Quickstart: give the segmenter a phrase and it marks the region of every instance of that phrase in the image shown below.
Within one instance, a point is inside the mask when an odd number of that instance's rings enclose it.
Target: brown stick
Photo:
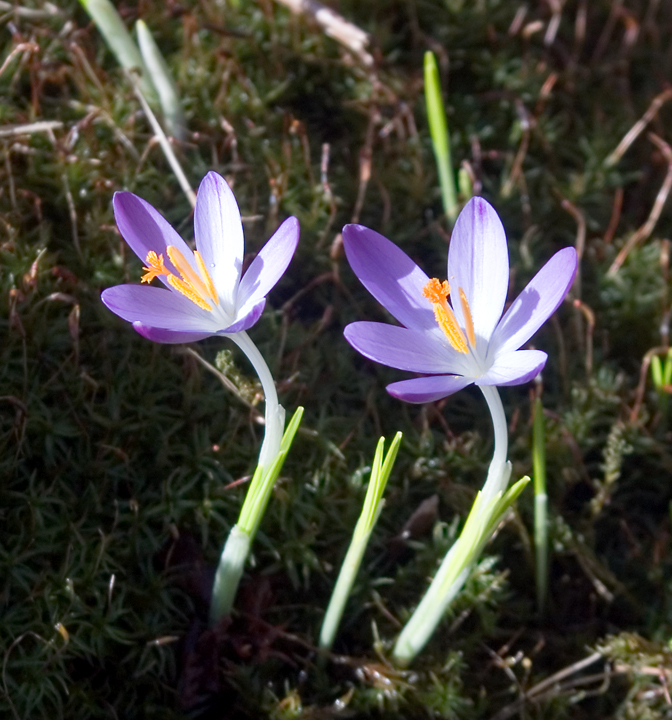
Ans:
[[[668,163],[668,169],[667,174],[655,201],[647,221],[632,235],[618,254],[608,271],[606,275],[611,276],[616,274],[633,248],[639,243],[650,236],[659,218],[672,186],[672,149],[667,143],[654,133],[649,133],[648,137],[663,154]]]
[[[654,98],[646,112],[625,135],[615,150],[605,159],[604,163],[605,167],[610,167],[616,164],[634,141],[642,132],[655,116],[661,107],[667,100],[672,99],[672,89],[667,89]]]

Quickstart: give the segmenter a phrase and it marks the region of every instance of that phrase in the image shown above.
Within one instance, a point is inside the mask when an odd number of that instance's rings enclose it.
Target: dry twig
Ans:
[[[672,186],[672,149],[667,143],[654,133],[649,133],[648,137],[663,154],[668,163],[668,168],[666,176],[646,222],[632,235],[617,255],[607,273],[608,277],[616,274],[633,248],[642,241],[650,236],[659,218]]]
[[[672,99],[672,89],[668,89],[656,96],[643,116],[632,127],[626,134],[613,152],[605,159],[604,163],[605,167],[610,167],[616,164],[621,158],[630,146],[656,115],[662,106],[667,100]]]

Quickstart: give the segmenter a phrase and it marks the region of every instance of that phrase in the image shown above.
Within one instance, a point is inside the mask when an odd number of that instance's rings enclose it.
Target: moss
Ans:
[[[2,57],[29,41],[0,73],[0,455],[0,645],[3,649],[0,715],[19,718],[318,717],[490,717],[597,646],[621,677],[603,685],[604,673],[584,687],[578,672],[528,705],[532,717],[664,717],[665,686],[651,668],[667,673],[672,568],[669,562],[669,420],[655,392],[646,392],[635,420],[631,416],[643,355],[661,342],[660,328],[668,310],[667,270],[660,264],[669,211],[614,277],[606,273],[618,250],[649,215],[668,165],[643,133],[615,167],[603,162],[660,91],[670,68],[670,7],[627,0],[610,35],[605,32],[617,2],[565,3],[555,41],[543,42],[551,17],[548,3],[530,3],[521,28],[510,33],[518,6],[504,2],[341,3],[340,11],[373,35],[376,75],[367,72],[315,26],[268,2],[220,2],[120,5],[127,23],[142,15],[166,55],[184,104],[188,134],[175,150],[193,186],[212,168],[232,181],[246,222],[247,252],[254,253],[282,218],[295,213],[303,224],[300,250],[252,334],[274,370],[285,407],[306,406],[305,420],[261,527],[232,624],[204,633],[202,623],[213,566],[240,504],[261,438],[248,409],[181,348],[150,345],[99,303],[100,289],[139,278],[140,266],[115,231],[111,207],[114,190],[131,189],[159,208],[187,239],[193,235],[189,208],[122,73],[77,2],[38,17],[3,11]],[[371,173],[357,219],[391,237],[431,273],[445,267],[446,237],[421,88],[423,52],[440,49],[455,165],[467,160],[508,230],[515,291],[558,248],[576,242],[577,223],[564,200],[571,201],[587,224],[581,293],[596,322],[590,337],[580,312],[566,304],[533,341],[551,356],[544,374],[544,406],[549,410],[547,455],[554,548],[548,615],[537,616],[530,554],[531,498],[526,496],[412,671],[400,672],[384,664],[393,641],[463,519],[489,462],[491,431],[482,398],[469,390],[433,407],[403,406],[382,389],[401,374],[359,358],[342,339],[342,327],[356,318],[383,319],[382,311],[360,286],[338,250],[337,233],[356,211],[363,149],[370,153]],[[387,493],[387,501],[350,600],[332,659],[319,664],[313,643],[363,498],[367,469],[378,435],[404,431],[404,442]],[[516,474],[530,472],[530,405],[525,387],[504,390]],[[437,522],[396,553],[394,541],[417,506],[437,493]],[[255,385],[245,361],[235,352],[218,358],[237,385],[253,398]],[[6,126],[46,121],[63,123],[51,130],[9,135]],[[227,342],[208,340],[193,348],[213,364]],[[665,104],[649,128],[665,138],[671,109]],[[605,238],[619,187],[625,195],[613,236]],[[586,8],[585,39],[577,35],[576,15]]]

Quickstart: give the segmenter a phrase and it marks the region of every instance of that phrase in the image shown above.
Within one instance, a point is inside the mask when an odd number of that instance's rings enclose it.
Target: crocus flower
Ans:
[[[483,489],[478,494],[462,533],[447,553],[428,590],[397,640],[393,654],[398,663],[408,664],[427,641],[475,565],[482,550],[503,515],[530,478],[523,478],[506,493],[512,465],[507,460],[507,427],[505,414],[496,386],[521,384],[535,377],[544,366],[548,356],[540,350],[520,350],[559,305],[572,285],[577,269],[576,250],[567,247],[554,255],[539,271],[502,317],[509,283],[508,251],[504,230],[495,210],[482,198],[472,198],[459,215],[450,241],[446,280],[430,279],[404,252],[376,232],[355,224],[344,227],[343,236],[346,255],[354,272],[374,296],[402,325],[358,321],[345,328],[346,339],[364,356],[391,367],[423,374],[425,376],[393,383],[386,388],[392,395],[409,402],[427,402],[441,399],[473,383],[481,388],[493,418],[494,452]]]
[[[105,290],[100,297],[108,308],[127,321],[144,337],[159,343],[178,343],[196,341],[212,335],[241,333],[256,323],[263,310],[267,294],[286,270],[298,243],[299,225],[296,217],[287,219],[259,252],[243,276],[242,269],[244,250],[243,229],[238,205],[228,183],[216,172],[210,172],[201,182],[197,196],[194,219],[196,250],[192,251],[175,230],[150,204],[130,192],[116,192],[113,201],[115,220],[124,239],[145,265],[141,283],[149,283],[157,277],[166,288],[138,285],[120,285]]]
[[[473,383],[482,388],[522,384],[536,376],[546,364],[547,354],[538,350],[520,350],[561,303],[573,283],[577,266],[577,257],[574,248],[561,249],[539,271],[502,317],[509,283],[508,251],[504,229],[495,211],[484,199],[477,197],[469,201],[457,219],[450,242],[447,265],[447,280],[431,279],[398,247],[376,232],[360,225],[347,225],[343,232],[344,246],[350,266],[363,284],[402,326],[373,322],[355,322],[346,327],[345,336],[349,343],[366,357],[393,368],[420,373],[426,376],[393,383],[386,388],[392,395],[408,402],[421,403],[441,399]]]
[[[192,251],[168,222],[148,203],[130,192],[117,192],[113,200],[115,219],[123,237],[145,265],[140,285],[121,285],[104,290],[101,297],[108,308],[127,321],[143,336],[160,343],[191,342],[215,335],[228,336],[247,356],[259,376],[265,395],[265,432],[258,463],[238,522],[232,529],[223,550],[215,577],[211,607],[213,624],[230,611],[252,541],[299,423],[302,410],[297,411],[283,439],[285,412],[279,403],[273,378],[263,357],[246,332],[260,318],[267,294],[284,273],[295,251],[300,236],[297,218],[288,218],[259,252],[243,276],[244,243],[241,216],[234,195],[225,180],[212,171],[202,180],[197,196],[194,219],[196,249]],[[164,288],[148,286],[156,277],[164,284]]]

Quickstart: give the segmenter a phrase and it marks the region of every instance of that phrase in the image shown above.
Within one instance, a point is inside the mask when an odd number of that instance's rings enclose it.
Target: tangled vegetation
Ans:
[[[309,14],[297,15],[270,0],[147,0],[117,5],[126,23],[143,18],[168,62],[184,110],[185,132],[171,144],[192,188],[212,168],[231,181],[241,208],[250,258],[286,216],[298,216],[302,235],[296,257],[251,333],[271,367],[287,412],[305,405],[304,420],[261,525],[232,618],[214,631],[205,629],[210,591],[221,544],[237,516],[258,453],[260,390],[242,356],[222,338],[187,347],[148,343],[100,304],[100,290],[121,282],[138,282],[141,271],[113,224],[112,193],[130,189],[161,210],[186,238],[192,237],[191,208],[124,73],[78,2],[28,4],[0,3],[0,504],[0,715],[9,718],[448,718],[666,718],[670,713],[672,609],[671,500],[670,213],[667,196],[672,184],[672,5],[658,0],[473,0],[341,1],[338,12],[370,35],[367,50],[357,53],[328,36]],[[448,237],[425,112],[422,57],[427,49],[437,54],[455,162],[496,208],[508,233],[512,298],[557,249],[574,244],[582,259],[572,296],[533,340],[550,358],[539,383],[503,390],[515,479],[531,472],[532,409],[538,396],[545,407],[551,555],[549,595],[545,613],[537,608],[534,577],[532,491],[525,491],[432,640],[409,670],[397,670],[388,660],[393,641],[465,518],[491,457],[491,425],[482,398],[471,389],[430,406],[404,405],[383,390],[403,373],[369,363],[343,341],[343,327],[354,319],[386,319],[345,262],[339,230],[353,220],[384,233],[429,271],[443,272]],[[321,661],[315,649],[325,608],[360,510],[376,442],[401,430],[405,435],[386,493],[386,504],[367,551],[332,654]]]

